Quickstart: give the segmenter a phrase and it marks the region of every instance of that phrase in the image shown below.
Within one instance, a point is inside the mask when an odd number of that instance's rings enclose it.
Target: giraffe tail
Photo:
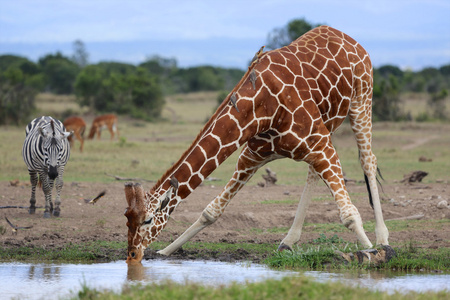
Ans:
[[[372,195],[370,187],[368,180],[368,178],[366,174],[364,174],[364,177],[369,197],[369,202],[373,210],[373,202]],[[377,173],[378,173],[376,177],[377,182],[381,188],[382,192],[384,193],[382,185],[380,181],[380,177],[382,181],[384,179],[381,173],[381,171],[377,166]]]

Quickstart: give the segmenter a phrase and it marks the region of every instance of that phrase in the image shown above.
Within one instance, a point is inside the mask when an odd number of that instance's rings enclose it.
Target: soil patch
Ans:
[[[62,192],[61,218],[43,219],[43,208],[37,209],[35,215],[29,215],[27,208],[14,208],[0,209],[0,225],[6,230],[0,237],[3,248],[35,247],[49,249],[62,249],[65,245],[82,243],[92,241],[127,241],[126,219],[123,215],[126,205],[123,188],[125,183],[117,181],[110,184],[66,182]],[[196,235],[191,241],[237,243],[272,243],[277,244],[282,240],[293,221],[298,201],[304,187],[275,185],[270,187],[246,186],[229,205],[223,216],[215,223]],[[431,248],[450,247],[450,227],[448,223],[450,212],[448,207],[438,207],[438,203],[444,200],[450,202],[450,188],[448,184],[440,183],[396,184],[383,184],[382,207],[386,220],[421,215],[420,220],[443,220],[438,222],[428,222],[435,225],[405,227],[399,230],[390,230],[390,244],[397,248],[412,242],[418,247]],[[322,234],[329,236],[336,234],[345,241],[356,242],[356,236],[347,230],[340,222],[336,206],[324,184],[317,188],[306,217],[306,222],[300,243],[310,243]],[[199,217],[203,209],[221,190],[224,183],[200,186],[174,211],[166,228],[159,237],[160,241],[173,241]],[[23,184],[12,185],[8,182],[0,182],[0,206],[29,206],[30,186]],[[243,250],[239,250],[232,253],[220,253],[212,251],[198,251],[190,252],[181,250],[171,257],[215,259],[226,261],[239,259],[256,260]],[[353,202],[359,210],[364,222],[375,220],[369,203],[365,186],[349,182],[348,187]],[[126,248],[118,250],[105,249],[103,253],[98,253],[99,259],[108,259],[113,252],[126,259]],[[335,223],[336,232],[325,232],[310,224]],[[7,223],[5,217],[18,226],[33,226],[33,228],[19,231],[15,234]],[[85,203],[85,199],[91,199],[105,189],[107,194],[94,205]],[[44,207],[44,197],[42,191],[37,191],[37,206]],[[154,251],[146,251],[146,260],[158,256]],[[369,232],[368,236],[374,243],[375,239],[374,232]],[[145,190],[151,188],[151,183],[143,183]]]

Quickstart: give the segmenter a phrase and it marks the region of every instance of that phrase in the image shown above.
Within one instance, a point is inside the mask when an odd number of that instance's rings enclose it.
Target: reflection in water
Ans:
[[[50,265],[40,266],[32,265],[29,267],[28,274],[28,279],[31,280],[36,280],[34,279],[40,280],[41,278],[44,280],[57,280],[60,276],[60,266],[56,265]]]
[[[134,265],[128,265],[127,274],[127,280],[130,281],[145,281],[150,282],[150,280],[146,280],[145,274],[146,272],[145,267],[141,264],[136,264]]]
[[[392,292],[397,289],[401,292],[436,290],[450,290],[450,274],[402,274],[391,272],[385,272],[363,271],[334,273],[314,271],[300,272],[271,270],[261,265],[246,263],[227,263],[208,261],[187,261],[154,260],[145,262],[141,264],[129,266],[123,261],[93,264],[40,264],[0,263],[0,299],[18,298],[23,299],[55,299],[66,298],[80,290],[83,285],[100,290],[106,289],[119,292],[124,284],[145,283],[159,283],[169,280],[179,283],[194,282],[212,286],[226,285],[235,282],[244,284],[248,282],[257,282],[270,278],[277,279],[287,276],[299,276],[303,274],[310,276],[321,282],[328,281],[340,281],[352,285],[358,285],[379,290]]]

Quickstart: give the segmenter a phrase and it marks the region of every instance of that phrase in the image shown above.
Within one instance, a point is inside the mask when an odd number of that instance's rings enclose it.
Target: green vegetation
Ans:
[[[186,93],[204,91],[212,91],[221,92],[220,101],[231,90],[244,74],[244,70],[209,66],[201,66],[186,68],[178,68],[176,59],[154,56],[136,66],[117,62],[88,63],[88,54],[82,41],[78,40],[74,44],[74,53],[71,58],[63,56],[60,52],[43,56],[35,63],[24,57],[9,55],[0,55],[0,124],[24,124],[30,121],[31,117],[35,112],[35,100],[37,93],[48,92],[59,95],[76,95],[79,104],[96,113],[113,112],[149,121],[159,120],[165,104],[165,97],[179,93]],[[439,68],[426,68],[420,71],[404,70],[392,65],[386,65],[374,69],[374,98],[373,113],[375,121],[390,121],[413,120],[421,122],[448,119],[446,105],[449,99],[450,81],[450,65],[445,65]],[[303,19],[294,19],[281,28],[276,28],[268,34],[268,49],[282,47],[319,24],[312,24]],[[426,106],[420,111],[402,110],[402,102],[405,96],[409,97],[420,94],[426,101]],[[75,112],[68,109],[55,118],[63,118]]]
[[[155,120],[159,117],[165,103],[161,89],[157,77],[149,73],[146,69],[124,64],[114,63],[101,63],[94,65],[90,65],[84,68],[78,75],[74,84],[77,97],[81,106],[88,106],[92,111],[105,112],[115,112],[119,114],[126,114],[136,118],[147,120]]]
[[[402,245],[395,249],[397,253],[397,256],[383,266],[387,269],[396,270],[404,270],[408,271],[413,270],[443,270],[448,272],[450,269],[450,249],[446,248],[437,249],[433,251],[422,249],[415,246],[413,242],[408,243],[410,244]]]
[[[287,277],[280,280],[268,280],[258,283],[251,283],[244,285],[234,283],[230,286],[214,288],[196,284],[179,284],[171,282],[160,284],[138,285],[132,285],[124,288],[120,294],[109,291],[100,291],[84,287],[73,299],[160,299],[246,299],[250,300],[263,299],[359,299],[375,300],[384,299],[403,299],[414,300],[422,299],[427,300],[448,298],[447,292],[410,293],[404,294],[397,293],[391,294],[381,292],[371,291],[366,288],[356,287],[350,287],[341,283],[320,283],[303,276],[298,277]]]
[[[360,265],[356,262],[348,263],[341,258],[336,252],[336,249],[344,253],[354,253],[360,249],[357,244],[350,243],[340,238],[335,234],[329,237],[321,233],[318,238],[309,243],[294,247],[293,251],[277,252],[278,244],[242,243],[224,243],[190,242],[186,243],[180,253],[173,255],[191,259],[228,259],[232,258],[247,261],[256,261],[264,263],[273,268],[290,269],[300,270],[305,269],[321,270],[326,269],[374,269],[414,271],[423,270],[433,270],[450,271],[450,249],[444,248],[435,250],[418,248],[413,242],[395,247],[398,256],[382,266],[366,265]],[[0,247],[0,258],[5,261],[47,261],[70,262],[90,262],[123,260],[126,256],[125,250],[127,246],[125,242],[116,242],[97,241],[78,244],[67,243],[63,248],[35,247],[24,246],[19,248]],[[166,242],[155,242],[148,247],[147,252],[154,252],[164,248],[170,243]]]
[[[127,243],[125,242],[116,242],[96,241],[77,244],[68,243],[63,248],[39,247],[35,247],[25,246],[17,248],[6,248],[0,247],[0,258],[4,261],[37,261],[41,262],[45,261],[60,262],[88,262],[111,261],[122,259],[125,259]]]
[[[76,181],[115,182],[104,173],[127,177],[157,180],[161,175],[187,148],[196,136],[216,104],[216,92],[178,95],[168,98],[167,105],[176,113],[176,123],[170,124],[166,122],[150,123],[119,118],[119,129],[123,139],[110,142],[108,134],[101,140],[85,141],[85,153],[78,153],[78,140],[67,165],[64,177],[67,182]],[[422,170],[430,173],[422,182],[427,183],[448,179],[448,171],[450,167],[450,149],[447,144],[450,139],[450,125],[433,123],[375,123],[374,128],[374,152],[377,156],[379,166],[386,182],[400,181],[405,173],[416,170]],[[24,137],[24,127],[16,127],[8,126],[0,130],[0,164],[2,168],[0,180],[8,180],[19,179],[23,181],[29,180],[21,154]],[[332,139],[339,155],[346,177],[357,181],[364,180],[353,135],[348,124],[344,124]],[[277,175],[277,185],[301,185],[305,182],[307,171],[307,164],[294,162],[288,159],[281,159],[267,164]],[[40,94],[38,108],[43,115],[74,104],[75,98],[63,97],[61,105],[52,105],[57,99]],[[231,177],[240,151],[236,152],[222,164],[211,176],[220,179],[219,183],[224,184]],[[315,201],[331,201],[329,193],[315,194]],[[259,170],[248,184],[255,185],[260,181],[263,170]],[[351,194],[353,201],[367,201],[367,194]],[[425,164],[418,161],[420,155],[434,159]],[[171,119],[173,115],[165,109],[162,114],[164,118]],[[298,201],[287,196],[285,205]],[[413,145],[419,139],[425,142]],[[410,145],[415,147],[402,150]],[[206,185],[215,183],[206,181]]]
[[[308,31],[323,24],[312,24],[303,18],[301,19],[295,19],[288,22],[285,26],[278,28],[273,29],[268,35],[267,40],[267,48],[271,50],[279,48],[285,46],[289,44],[294,40]]]
[[[450,271],[450,249],[444,248],[437,251],[424,250],[411,245],[403,245],[395,249],[397,256],[391,259],[389,262],[379,266],[369,265],[360,265],[356,262],[349,263],[339,256],[335,251],[340,251],[344,253],[354,253],[359,250],[358,246],[344,241],[336,236],[328,238],[321,237],[314,242],[316,244],[305,244],[296,247],[291,251],[275,252],[264,261],[268,266],[276,268],[324,270],[325,269],[375,269],[394,270],[413,271],[426,270],[431,271],[433,270]]]

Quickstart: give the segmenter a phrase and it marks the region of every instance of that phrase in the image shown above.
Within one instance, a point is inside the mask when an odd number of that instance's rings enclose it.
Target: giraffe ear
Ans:
[[[132,182],[127,182],[125,185],[125,194],[127,203],[129,208],[132,209],[133,209],[136,203],[136,195],[134,186]]]

